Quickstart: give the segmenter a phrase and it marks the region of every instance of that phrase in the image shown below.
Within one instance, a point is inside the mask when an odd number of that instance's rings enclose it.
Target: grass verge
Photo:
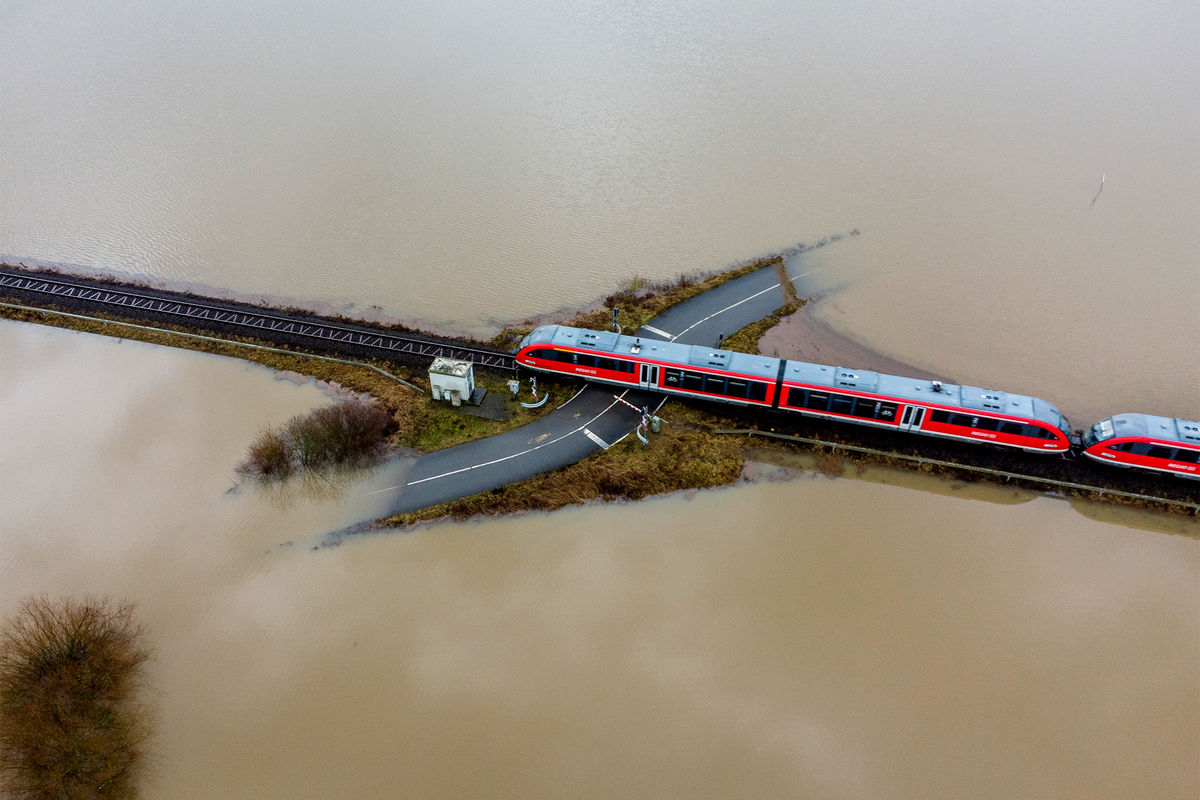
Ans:
[[[632,434],[609,449],[566,467],[484,493],[409,513],[392,516],[376,523],[376,527],[395,527],[444,518],[462,519],[480,515],[493,515],[532,510],[551,510],[592,501],[634,500],[680,490],[705,488],[732,483],[740,477],[744,463],[742,444],[733,438],[712,435],[709,417],[699,409],[677,403],[672,406],[669,421],[658,434],[651,434],[651,445],[643,446]],[[664,469],[665,454],[669,454],[670,468]]]
[[[529,510],[548,510],[595,500],[634,499],[681,490],[711,487],[737,481],[743,467],[742,444],[710,433],[719,418],[705,409],[677,403],[670,405],[671,420],[646,448],[632,436],[613,448],[565,468],[474,496],[379,522],[386,525],[402,525],[449,516],[455,518]],[[276,369],[304,374],[374,396],[391,417],[389,445],[423,453],[502,433],[536,420],[577,390],[578,384],[539,376],[540,388],[556,400],[539,409],[527,409],[511,401],[512,418],[503,422],[457,413],[367,367],[312,359],[300,351],[280,352],[254,349],[269,343],[243,338],[188,338],[189,328],[156,324],[157,330],[120,327],[101,321],[0,307],[0,314],[12,318],[245,359]],[[604,302],[607,308],[585,312],[565,322],[579,328],[607,329],[611,322],[611,307],[620,306],[620,323],[633,330],[675,305],[722,284],[765,267],[782,268],[781,255],[757,259],[727,271],[705,276],[682,275],[674,281],[654,284],[634,276]],[[246,475],[280,481],[298,472],[307,458],[310,423],[297,418],[279,430],[267,429],[253,442],[239,471]],[[729,345],[749,352],[762,333],[800,305],[797,301],[785,306],[766,319],[730,336]],[[371,362],[376,369],[382,368],[427,391],[427,378],[397,364]],[[476,383],[494,392],[508,394],[505,377],[480,372]],[[515,344],[530,328],[508,328],[490,342],[503,348]],[[95,316],[118,323],[136,321],[108,314]],[[662,469],[663,452],[671,453],[671,469]]]

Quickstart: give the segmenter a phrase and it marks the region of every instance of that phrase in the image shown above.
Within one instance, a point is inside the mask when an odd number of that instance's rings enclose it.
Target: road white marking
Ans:
[[[658,328],[647,324],[648,325],[643,325],[643,330],[659,335],[668,340],[673,342],[673,337],[668,333]]]
[[[584,428],[583,432],[586,436],[603,449],[606,450],[611,446],[606,442],[586,428]]]
[[[410,486],[466,472],[475,469],[489,466],[515,458],[554,444],[567,438],[576,433],[586,430],[586,426],[602,416],[617,405],[619,401],[615,400],[593,417],[579,426],[556,438],[538,444],[534,446],[518,452],[510,454],[500,458],[421,479],[407,482],[404,486]]]
[[[674,342],[681,336],[697,326],[725,312],[774,289],[779,288],[778,281],[770,286],[743,299],[729,305],[711,314],[696,322],[673,337],[670,337],[670,341]],[[811,273],[813,270],[810,271],[789,280],[794,284],[801,278]],[[648,329],[650,326],[643,326]]]

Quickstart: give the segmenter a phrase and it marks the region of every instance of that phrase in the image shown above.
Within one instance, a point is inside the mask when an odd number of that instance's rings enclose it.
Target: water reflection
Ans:
[[[982,482],[972,482],[877,465],[861,464],[836,458],[832,462],[822,454],[784,452],[767,448],[750,448],[746,473],[753,479],[774,480],[790,480],[809,478],[845,479],[906,488],[931,494],[1001,505],[1019,505],[1050,497],[1045,493],[1022,488]],[[1071,498],[1059,498],[1081,515],[1096,521],[1141,530],[1200,538],[1200,520],[1191,515],[1167,513],[1109,503],[1088,501]]]
[[[389,488],[364,492],[363,485],[375,485],[385,474],[388,481],[399,481],[400,485],[415,459],[396,457],[372,466],[348,468],[331,467],[321,470],[306,469],[284,481],[246,478],[230,489],[230,493],[252,493],[266,499],[275,509],[284,510],[308,503],[320,504],[368,496],[393,491]]]
[[[940,494],[885,483],[892,478],[777,480],[655,500],[416,528],[402,536],[353,536],[337,548],[318,548],[325,535],[385,511],[389,489],[403,482],[403,464],[386,464],[329,496],[229,493],[229,471],[257,430],[327,402],[325,392],[231,360],[10,323],[0,324],[0,369],[11,380],[0,393],[0,534],[0,614],[30,592],[114,594],[136,601],[159,655],[152,667],[161,713],[150,796],[393,796],[398,785],[415,795],[560,797],[564,785],[628,797],[830,796],[922,797],[1043,796],[1064,785],[1087,797],[1184,796],[1200,781],[1193,734],[1200,725],[1200,694],[1180,689],[1200,683],[1200,542],[1094,521],[1051,499],[977,501],[975,486]],[[30,481],[44,467],[62,478]]]

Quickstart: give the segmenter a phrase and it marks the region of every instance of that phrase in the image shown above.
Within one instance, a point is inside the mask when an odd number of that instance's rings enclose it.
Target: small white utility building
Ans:
[[[472,362],[441,357],[437,357],[432,363],[429,369],[429,377],[432,396],[434,400],[450,400],[454,406],[459,406],[465,401],[478,406],[486,390],[475,387]]]

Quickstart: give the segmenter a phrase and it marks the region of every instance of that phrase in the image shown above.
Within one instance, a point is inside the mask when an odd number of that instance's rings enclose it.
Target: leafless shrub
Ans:
[[[43,595],[26,599],[0,633],[0,789],[11,798],[136,798],[136,784],[144,758],[143,745],[150,731],[150,711],[139,701],[143,665],[149,654],[141,643],[143,628],[134,621],[132,604],[93,599],[53,601]]]
[[[240,474],[268,481],[287,479],[298,468],[318,471],[330,466],[356,466],[372,462],[379,456],[393,422],[387,410],[375,402],[360,398],[352,398],[330,406],[317,409],[308,414],[294,417],[285,424],[282,431],[266,430],[252,443],[245,460],[236,468]]]
[[[283,480],[291,476],[297,467],[296,456],[288,439],[280,432],[269,428],[262,431],[250,446],[246,459],[236,468],[239,473],[246,476],[254,476],[269,480]]]

